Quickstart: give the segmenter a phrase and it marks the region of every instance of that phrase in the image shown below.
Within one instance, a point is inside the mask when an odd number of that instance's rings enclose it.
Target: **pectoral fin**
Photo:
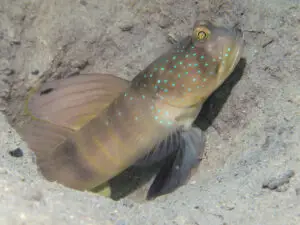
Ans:
[[[148,154],[142,158],[137,161],[134,165],[137,166],[149,166],[155,163],[159,162],[167,157],[177,151],[182,141],[182,137],[181,136],[182,130],[177,130],[169,136],[168,137],[167,139],[156,145],[154,149]]]
[[[202,156],[204,150],[205,140],[204,136],[199,128],[191,128],[190,130],[184,131],[180,134],[180,141],[176,142],[178,143],[176,150],[167,158],[166,163],[162,166],[149,190],[147,195],[147,199],[150,200],[162,195],[164,195],[172,192],[181,186],[187,183],[189,179],[198,167],[201,160]]]

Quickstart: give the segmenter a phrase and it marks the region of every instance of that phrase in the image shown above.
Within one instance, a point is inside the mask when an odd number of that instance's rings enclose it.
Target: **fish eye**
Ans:
[[[201,40],[206,38],[207,37],[207,33],[203,31],[199,31],[197,35],[198,39]]]
[[[199,27],[195,29],[195,34],[198,40],[202,41],[208,39],[210,35],[210,31],[205,27]]]

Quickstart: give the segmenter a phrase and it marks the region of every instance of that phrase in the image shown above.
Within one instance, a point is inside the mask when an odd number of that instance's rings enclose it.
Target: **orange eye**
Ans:
[[[207,33],[203,31],[199,31],[197,35],[198,39],[201,40],[206,38],[207,37]]]
[[[210,31],[205,27],[199,27],[195,29],[195,34],[198,40],[203,40],[208,39],[210,35]]]

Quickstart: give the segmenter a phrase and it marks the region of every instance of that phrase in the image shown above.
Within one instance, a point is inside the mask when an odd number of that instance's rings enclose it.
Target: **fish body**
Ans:
[[[163,158],[172,152],[176,152],[169,164],[158,174],[153,186],[151,196],[168,193],[185,183],[190,175],[191,170],[199,164],[199,155],[202,148],[202,133],[191,126],[206,99],[220,86],[233,70],[240,58],[242,46],[241,34],[221,27],[217,27],[206,21],[197,21],[193,29],[193,33],[167,52],[159,57],[136,76],[133,80],[129,82],[111,75],[82,75],[51,83],[47,83],[38,89],[28,102],[28,111],[34,119],[25,130],[23,135],[29,146],[37,154],[37,161],[43,175],[50,180],[55,180],[69,187],[81,190],[89,190],[107,181],[135,163],[142,162],[144,157],[154,161]],[[174,134],[176,138],[172,140]]]

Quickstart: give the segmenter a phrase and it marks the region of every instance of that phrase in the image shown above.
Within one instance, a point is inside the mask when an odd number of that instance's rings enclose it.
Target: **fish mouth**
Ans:
[[[236,36],[236,40],[235,55],[234,53],[235,57],[233,60],[233,62],[230,68],[228,69],[232,72],[233,70],[236,66],[240,60],[241,56],[243,52],[244,46],[244,40],[242,31],[239,29],[235,29]]]
[[[231,30],[232,33],[235,38],[227,44],[223,46],[223,53],[225,53],[229,47],[231,49],[231,53],[228,55],[223,54],[226,56],[226,60],[223,60],[220,64],[217,72],[219,79],[218,78],[218,83],[222,83],[233,71],[239,62],[241,58],[244,47],[244,41],[243,34],[240,29],[235,29]]]

